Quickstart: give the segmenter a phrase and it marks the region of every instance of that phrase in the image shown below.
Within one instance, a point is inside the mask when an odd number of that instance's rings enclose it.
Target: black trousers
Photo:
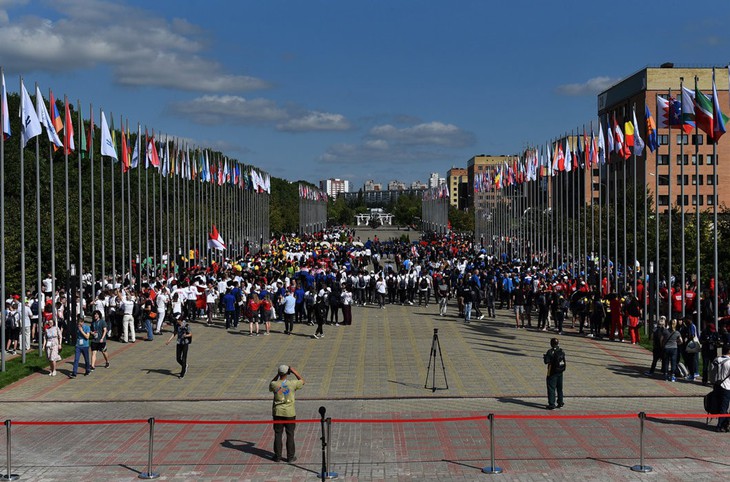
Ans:
[[[181,366],[183,375],[186,370],[188,350],[188,344],[176,344],[176,357],[177,363]]]
[[[285,312],[284,316],[285,324],[285,332],[288,333],[294,332],[293,331],[294,320],[295,314],[286,314]]]
[[[281,458],[282,454],[282,436],[284,431],[286,431],[286,440],[287,458],[290,459],[295,455],[295,445],[294,436],[296,424],[294,423],[280,423],[276,424],[273,424],[274,434],[275,434],[274,441],[274,453],[276,457]],[[295,420],[297,417],[287,417],[273,416],[273,420]]]

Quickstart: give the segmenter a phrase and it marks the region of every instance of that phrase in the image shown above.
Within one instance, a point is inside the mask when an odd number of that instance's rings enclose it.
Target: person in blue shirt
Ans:
[[[85,364],[85,376],[90,374],[90,365],[89,344],[90,332],[91,334],[90,326],[84,323],[83,315],[79,315],[77,323],[77,339],[75,349],[75,353],[72,373],[68,377],[72,379],[76,378],[77,374],[80,357],[83,356]]]
[[[234,324],[237,324],[237,308],[236,299],[230,287],[226,292],[222,299],[225,311],[225,317],[226,329],[230,329]]]

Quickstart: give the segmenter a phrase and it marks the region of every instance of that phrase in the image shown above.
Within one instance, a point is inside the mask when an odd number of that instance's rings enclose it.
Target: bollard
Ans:
[[[6,432],[6,441],[7,445],[6,450],[7,473],[1,477],[3,481],[4,480],[18,480],[20,477],[16,474],[12,474],[11,465],[11,420],[5,420]]]
[[[653,468],[650,466],[644,465],[644,421],[646,416],[645,412],[640,412],[638,415],[640,422],[640,464],[631,467],[632,471],[643,473],[648,473],[653,471]]]
[[[338,473],[330,471],[331,453],[330,449],[331,445],[331,428],[332,422],[331,418],[327,418],[326,422],[327,424],[327,435],[326,458],[326,479],[334,479],[338,478]]]
[[[155,418],[149,418],[148,421],[150,429],[149,431],[148,458],[147,471],[139,474],[138,478],[143,479],[156,479],[161,475],[158,473],[152,472],[153,447],[154,435],[154,430]]]
[[[482,472],[488,474],[502,474],[502,468],[495,466],[495,456],[494,433],[494,414],[490,413],[488,416],[489,423],[490,439],[490,455],[491,465],[482,469]]]

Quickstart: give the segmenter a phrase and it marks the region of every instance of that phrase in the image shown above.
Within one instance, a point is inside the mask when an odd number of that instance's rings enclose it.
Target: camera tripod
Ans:
[[[438,329],[435,327],[430,352],[429,360],[424,388],[428,388],[429,373],[432,375],[432,391],[435,392],[437,388],[435,383],[436,373],[436,367],[437,359],[436,361],[437,351],[440,360],[444,376],[444,380],[446,385],[446,389],[448,389],[448,383],[439,340],[438,335]],[[430,370],[433,362],[433,372]]]

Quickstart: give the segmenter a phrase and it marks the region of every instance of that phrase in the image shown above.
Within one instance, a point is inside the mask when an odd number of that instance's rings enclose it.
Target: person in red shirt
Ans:
[[[610,301],[610,320],[609,339],[613,342],[617,334],[619,341],[623,342],[622,306],[621,297],[615,292],[609,293]]]
[[[679,284],[674,284],[676,285],[672,288],[670,300],[672,308],[672,318],[674,319],[681,320],[682,318],[683,298],[681,289]]]
[[[259,313],[260,301],[258,295],[255,293],[251,293],[246,308],[246,316],[249,321],[249,337],[254,335],[253,329],[255,324],[256,331],[255,332],[256,336],[259,336],[259,326],[260,322]]]
[[[696,297],[697,297],[696,293],[692,287],[689,287],[685,292],[685,310],[686,316],[690,316],[695,310],[696,302]]]

